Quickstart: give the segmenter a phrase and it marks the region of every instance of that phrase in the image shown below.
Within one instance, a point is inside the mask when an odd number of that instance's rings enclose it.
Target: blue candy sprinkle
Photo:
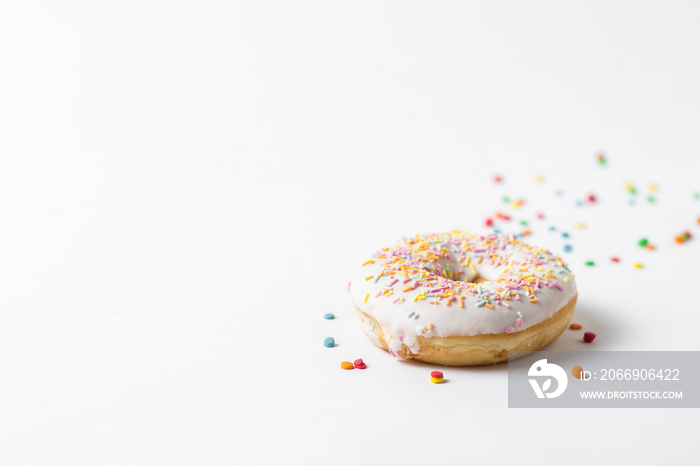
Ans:
[[[571,252],[572,250],[572,246],[567,244],[568,245],[564,245],[564,251],[567,252]]]
[[[549,229],[551,231],[555,231],[556,229],[556,227],[554,226],[550,226]]]
[[[562,237],[567,238],[569,237],[569,234],[567,232],[563,232],[561,233]]]
[[[334,319],[335,317],[333,313],[327,313],[325,314],[324,314],[323,318],[329,320]]]
[[[328,337],[324,339],[324,346],[330,348],[335,346],[335,342],[334,338],[330,337]]]

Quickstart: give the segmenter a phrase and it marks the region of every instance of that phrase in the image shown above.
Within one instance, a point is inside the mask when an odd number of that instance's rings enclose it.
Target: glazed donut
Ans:
[[[574,275],[560,258],[546,250],[528,245],[509,235],[492,234],[483,236],[454,231],[449,233],[420,235],[404,239],[393,246],[381,249],[362,265],[359,276],[348,285],[362,329],[374,343],[398,357],[451,366],[484,365],[507,361],[509,351],[537,351],[554,340],[565,330],[572,317],[577,296]]]

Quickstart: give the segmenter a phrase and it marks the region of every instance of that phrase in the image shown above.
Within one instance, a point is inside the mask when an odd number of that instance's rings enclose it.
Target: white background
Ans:
[[[699,190],[700,119],[699,6],[691,2],[103,2],[5,2],[0,10],[0,459],[2,465],[186,464],[397,464],[456,463],[581,464],[623,458],[626,464],[683,463],[696,456],[697,410],[508,410],[505,366],[444,369],[447,384],[428,383],[433,366],[395,360],[361,335],[345,286],[369,254],[405,235],[458,228],[484,233],[483,219],[500,209],[515,216],[498,227],[517,234],[529,220],[533,242],[561,254],[564,243],[574,246],[564,257],[577,274],[579,301],[574,319],[599,336],[591,346],[580,342],[581,334],[568,330],[550,349],[621,350],[699,350],[698,259],[700,201],[691,195]],[[341,371],[341,360],[365,359],[368,370]],[[672,238],[687,228],[697,237],[680,247]],[[633,207],[623,183],[632,181],[640,192]],[[515,211],[500,199],[523,197],[525,206]],[[643,235],[658,247],[653,253],[635,245]],[[644,200],[653,181],[660,186],[653,204]],[[590,191],[599,197],[597,204],[576,206]],[[599,149],[609,155],[607,168],[594,162]],[[335,349],[321,346],[326,335],[337,339]],[[490,181],[495,172],[505,176],[500,186]]]

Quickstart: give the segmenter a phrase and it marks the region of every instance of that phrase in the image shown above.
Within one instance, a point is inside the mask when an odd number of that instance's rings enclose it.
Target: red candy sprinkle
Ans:
[[[592,332],[585,332],[583,338],[584,342],[589,343],[593,342],[596,337],[596,334]]]
[[[436,379],[443,378],[443,373],[439,371],[432,371],[431,373],[431,377]]]
[[[487,218],[485,222],[485,224],[488,228],[489,227],[493,226],[493,219],[489,218]]]
[[[542,220],[544,219],[544,214],[542,213],[537,213],[536,216],[537,219]]]
[[[596,202],[596,198],[594,194],[589,194],[587,197],[587,201],[591,203],[592,203]]]
[[[613,257],[612,256],[611,261],[616,263],[620,262],[620,259],[616,257]]]
[[[496,183],[501,183],[502,181],[502,177],[499,175],[494,175],[493,180]]]
[[[362,359],[358,359],[354,361],[354,366],[358,369],[366,369],[366,365],[363,361]]]

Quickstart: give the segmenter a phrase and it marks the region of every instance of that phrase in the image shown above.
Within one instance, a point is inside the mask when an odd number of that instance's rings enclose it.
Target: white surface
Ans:
[[[616,458],[633,465],[694,459],[694,441],[700,422],[695,410],[508,410],[505,367],[445,369],[448,384],[428,384],[430,366],[395,360],[366,340],[354,320],[346,283],[368,254],[406,234],[460,228],[479,232],[486,216],[504,207],[502,195],[527,199],[516,220],[542,209],[548,220],[533,224],[532,242],[562,253],[563,240],[544,226],[570,230],[575,251],[564,256],[576,272],[580,295],[575,320],[599,335],[589,349],[698,350],[697,268],[700,204],[690,194],[699,190],[700,118],[698,5],[680,2],[659,6],[638,2],[510,2],[486,3],[224,2],[21,3],[2,7],[0,28],[0,463],[9,465],[78,464],[379,464],[458,463],[581,464]],[[658,203],[628,206],[622,183],[632,180],[644,195],[650,181],[659,183]],[[567,331],[551,348],[580,348],[579,335]],[[363,357],[367,371],[340,371],[339,362]],[[591,190],[601,198],[596,206],[575,207],[574,202]],[[689,228],[697,238],[682,246],[673,245],[673,236]],[[659,247],[655,252],[642,251],[634,244],[644,235]],[[609,155],[610,165],[602,170],[593,159],[600,148]],[[503,186],[489,182],[495,171],[506,176]],[[337,348],[322,348],[324,337],[335,336]],[[617,267],[606,260],[611,253],[624,259]],[[581,266],[589,258],[600,263],[594,269]],[[322,320],[324,312],[336,313],[336,321]]]

